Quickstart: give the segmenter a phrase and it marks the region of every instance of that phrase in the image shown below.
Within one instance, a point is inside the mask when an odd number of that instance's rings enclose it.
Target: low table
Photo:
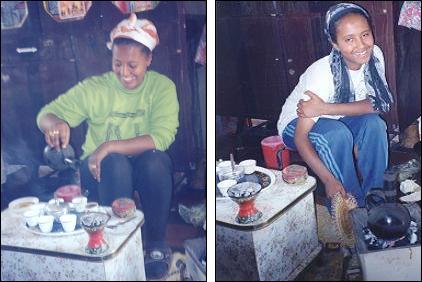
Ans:
[[[144,221],[144,214],[140,211],[136,210],[136,218],[113,229],[105,228],[104,237],[110,248],[102,255],[90,255],[85,252],[85,248],[88,242],[88,234],[84,231],[78,234],[57,236],[35,234],[26,229],[23,217],[7,209],[1,213],[1,274],[2,280],[38,281],[45,280],[96,280],[100,281],[109,280],[146,280],[145,274],[141,231],[141,227]]]
[[[262,212],[263,216],[258,220],[249,224],[239,224],[235,220],[238,209],[238,205],[228,198],[217,199],[216,204],[216,280],[235,280],[241,281],[272,280],[292,280],[318,255],[322,248],[318,240],[316,215],[313,192],[316,188],[316,179],[309,176],[305,184],[299,185],[289,185],[282,180],[280,171],[272,170],[276,176],[276,182],[267,190],[262,190],[255,201],[256,208]]]

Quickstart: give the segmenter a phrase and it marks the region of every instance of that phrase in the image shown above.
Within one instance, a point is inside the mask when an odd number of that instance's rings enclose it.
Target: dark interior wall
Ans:
[[[192,103],[195,105],[192,112],[192,119],[194,131],[194,140],[197,145],[198,151],[198,158],[203,158],[205,154],[205,142],[204,131],[206,131],[205,116],[205,81],[205,71],[200,71],[205,68],[204,66],[195,62],[195,58],[205,23],[205,14],[190,14],[186,16],[186,29],[189,36],[187,37],[188,53],[189,74],[191,78],[191,87],[193,91]]]
[[[412,28],[408,28],[397,24],[399,20],[400,12],[404,1],[394,1],[394,13],[395,31],[396,37],[395,37],[397,60],[396,71],[397,75],[398,107],[398,115],[400,130],[402,132],[419,117],[421,116],[421,31]]]
[[[331,48],[323,31],[326,10],[332,5],[342,1],[218,1],[216,7],[216,114],[223,116],[233,116],[241,118],[259,118],[273,121],[277,120],[285,100],[294,88],[299,80],[300,75],[314,62],[318,59],[329,54]],[[386,68],[386,77],[393,95],[397,101],[394,34],[393,9],[392,1],[350,1],[366,7],[372,17],[376,44],[380,46],[384,53]],[[397,125],[397,103],[392,106],[389,113],[383,115],[391,132]]]
[[[42,1],[27,1],[29,14],[23,26],[18,29],[1,31],[1,71],[2,75],[1,88],[1,128],[2,150],[9,154],[9,162],[18,163],[23,159],[42,162],[42,150],[45,145],[42,134],[37,128],[35,122],[36,115],[42,106],[49,102],[84,78],[111,70],[111,53],[106,47],[106,43],[109,39],[109,33],[116,24],[128,16],[123,14],[108,1],[94,2],[86,17],[81,21],[58,23],[45,12],[42,6]],[[154,51],[151,68],[170,77],[176,83],[180,107],[180,125],[175,143],[170,147],[170,153],[178,169],[185,169],[194,158],[194,147],[192,119],[192,91],[188,60],[188,51],[183,2],[172,2],[162,1],[154,10],[137,13],[138,18],[144,17],[153,21],[159,33],[160,43]],[[84,140],[85,126],[84,124],[72,130],[71,142],[79,156],[81,153],[80,147]],[[20,47],[36,47],[38,52],[21,54],[15,51]]]

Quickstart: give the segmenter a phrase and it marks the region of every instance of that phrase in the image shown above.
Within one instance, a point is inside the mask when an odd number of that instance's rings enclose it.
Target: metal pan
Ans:
[[[395,240],[405,235],[410,225],[411,218],[408,209],[404,206],[398,203],[387,203],[382,201],[382,195],[378,191],[375,193],[369,193],[366,197],[366,201],[368,212],[368,219],[367,221],[368,227],[375,236],[387,240]],[[377,207],[369,203],[378,203]]]

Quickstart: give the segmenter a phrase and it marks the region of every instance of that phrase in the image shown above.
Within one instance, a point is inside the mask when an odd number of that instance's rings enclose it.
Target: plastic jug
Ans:
[[[278,169],[280,170],[286,167],[290,164],[290,152],[284,144],[280,136],[271,136],[264,138],[261,142],[261,146],[265,162],[267,168]]]

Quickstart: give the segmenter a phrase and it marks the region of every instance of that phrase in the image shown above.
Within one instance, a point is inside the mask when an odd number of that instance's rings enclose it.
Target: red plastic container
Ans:
[[[290,153],[289,151],[283,142],[281,136],[271,136],[264,138],[261,142],[261,146],[265,162],[267,168],[277,169],[280,170],[286,167],[290,164]]]
[[[81,196],[81,187],[78,185],[73,185],[66,185],[59,188],[55,191],[54,196],[56,198],[63,198],[65,202],[71,202],[74,197]]]

